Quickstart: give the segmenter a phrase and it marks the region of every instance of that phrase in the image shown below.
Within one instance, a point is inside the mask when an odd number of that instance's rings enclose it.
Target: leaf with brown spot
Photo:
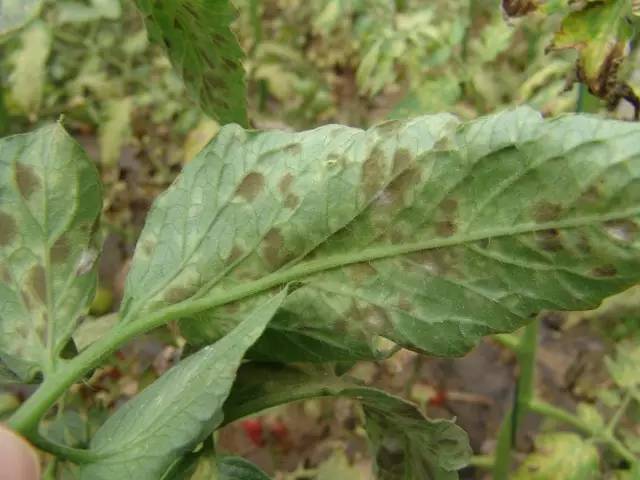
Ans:
[[[181,321],[182,333],[195,346],[210,343],[229,330],[260,296],[284,284],[296,284],[264,336],[249,353],[256,359],[286,362],[346,361],[384,356],[389,351],[382,337],[412,350],[441,356],[463,355],[484,335],[516,330],[531,320],[531,315],[544,309],[577,310],[593,308],[604,298],[640,280],[640,246],[636,231],[640,216],[640,125],[571,114],[547,120],[526,107],[462,123],[449,115],[425,116],[363,130],[332,125],[305,132],[256,132],[225,126],[156,202],[142,233],[126,286],[124,303],[134,312],[163,315],[165,292],[192,282],[197,271],[198,303],[204,310]],[[261,193],[251,202],[239,200],[238,194],[259,183]],[[237,243],[243,246],[243,256],[230,264],[227,259]],[[158,242],[150,257],[142,249],[148,237]],[[236,313],[223,310],[230,301],[238,307]],[[598,191],[584,202],[585,192]],[[296,195],[296,208],[288,196]],[[251,174],[262,174],[259,182]]]
[[[13,359],[8,365],[22,381],[32,380],[38,371],[53,373],[51,360],[61,353],[68,341],[80,316],[85,313],[93,297],[96,283],[96,271],[93,267],[84,275],[76,276],[76,268],[86,251],[94,248],[96,237],[90,226],[95,224],[101,212],[101,188],[96,168],[80,147],[64,130],[61,125],[54,124],[24,135],[13,136],[0,140],[0,189],[3,207],[11,209],[0,213],[0,265],[7,266],[0,278],[0,305],[12,307],[0,309],[0,357]],[[34,332],[34,335],[20,335],[16,339],[14,332]]]
[[[236,190],[236,195],[242,197],[246,201],[251,202],[263,191],[265,183],[263,174],[256,172],[250,172],[240,183]]]

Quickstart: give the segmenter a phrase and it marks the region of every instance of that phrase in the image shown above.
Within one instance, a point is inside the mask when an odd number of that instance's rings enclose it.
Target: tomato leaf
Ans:
[[[96,273],[93,262],[97,254],[95,231],[101,210],[101,187],[97,171],[81,147],[56,123],[28,134],[0,139],[0,360],[24,381],[31,379],[38,370],[47,374],[54,371],[57,359],[75,329],[79,316],[86,311],[95,291]]]
[[[234,122],[247,127],[246,98],[246,88],[242,61],[244,54],[230,26],[236,16],[235,9],[229,0],[136,0],[137,5],[143,14],[150,38],[164,46],[174,67],[183,79],[190,94],[200,105],[203,110],[221,124]]]
[[[438,479],[457,478],[456,471],[468,463],[471,452],[466,433],[451,421],[442,419],[434,420],[425,418],[414,405],[380,390],[364,387],[345,378],[337,377],[327,370],[317,367],[297,367],[251,363],[241,366],[236,383],[225,405],[225,423],[274,406],[293,401],[322,396],[342,396],[357,399],[363,407],[367,429],[378,471],[378,477],[382,480],[409,479]]]
[[[446,114],[385,123],[367,131],[334,125],[300,133],[245,131],[236,126],[226,126],[184,170],[174,184],[156,201],[138,243],[125,289],[124,322],[183,303],[192,313],[184,315],[183,332],[194,343],[208,344],[230,329],[255,296],[283,283],[296,282],[296,287],[253,352],[256,358],[284,361],[339,360],[375,357],[380,336],[408,348],[441,356],[464,354],[484,335],[518,329],[544,309],[579,310],[594,308],[602,299],[639,281],[638,218],[640,211],[640,125],[573,114],[546,121],[527,107],[464,123]]]
[[[80,479],[95,480],[121,478],[127,478],[134,472],[138,480],[157,480],[179,458],[192,450],[223,421],[222,406],[235,379],[236,372],[247,349],[256,341],[286,296],[285,289],[261,305],[227,336],[180,362],[112,415],[98,431],[91,441],[91,450],[99,458],[96,462],[83,466]]]
[[[590,442],[583,439],[578,435],[572,433],[558,432],[559,433],[541,434],[535,440],[536,451],[526,458],[514,476],[514,480],[585,480],[602,478],[599,468],[599,456],[597,448]]]

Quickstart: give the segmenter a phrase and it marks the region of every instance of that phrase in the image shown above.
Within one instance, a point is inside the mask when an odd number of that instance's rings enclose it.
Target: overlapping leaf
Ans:
[[[170,59],[174,67],[183,79],[190,94],[197,100],[204,111],[222,124],[233,122],[247,126],[244,71],[242,64],[243,52],[229,26],[235,18],[235,9],[229,0],[137,0],[136,3],[143,14],[150,38],[166,47]]]
[[[438,355],[459,355],[471,348],[482,335],[517,329],[543,309],[577,310],[595,307],[603,298],[639,280],[638,217],[640,210],[640,125],[572,115],[545,121],[533,110],[522,108],[463,124],[447,114],[382,124],[367,131],[333,125],[302,133],[248,132],[234,126],[226,127],[188,166],[171,188],[157,200],[139,241],[127,283],[124,303],[125,321],[189,300],[193,312],[211,307],[183,325],[191,341],[210,342],[239,321],[234,317],[250,305],[252,295],[294,280],[297,286],[254,351],[256,356],[285,361],[359,358],[375,356],[377,338],[385,337],[408,348]]]
[[[96,254],[94,242],[95,228],[101,209],[101,189],[97,171],[78,144],[70,138],[61,126],[56,124],[38,130],[29,134],[10,137],[0,140],[0,359],[16,374],[24,380],[30,379],[36,371],[50,371],[76,325],[79,316],[87,308],[95,290],[96,274],[92,264]]]
[[[457,479],[457,471],[468,463],[471,452],[466,433],[449,420],[431,420],[424,417],[414,405],[380,390],[363,387],[318,368],[297,368],[275,365],[247,364],[240,369],[237,381],[224,407],[226,421],[228,422],[263,409],[291,401],[322,396],[342,396],[357,399],[362,405],[365,415],[367,432],[370,438],[380,480],[438,479]]]
[[[230,333],[218,342],[201,350],[181,362],[113,414],[98,431],[91,441],[91,451],[98,457],[97,461],[82,467],[81,479],[94,480],[112,480],[118,478],[136,478],[140,480],[157,480],[179,458],[192,450],[223,421],[222,406],[235,379],[235,375],[247,349],[257,340],[287,294],[284,290],[263,303]]]

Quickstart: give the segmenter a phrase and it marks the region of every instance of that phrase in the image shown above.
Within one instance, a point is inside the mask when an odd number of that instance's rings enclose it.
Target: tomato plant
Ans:
[[[216,454],[214,433],[225,425],[285,403],[318,397],[349,397],[359,403],[379,479],[447,479],[473,461],[467,435],[453,420],[429,418],[414,404],[350,377],[341,366],[386,358],[401,347],[424,355],[463,356],[485,336],[492,335],[514,351],[520,366],[517,398],[505,419],[491,465],[497,479],[509,475],[513,435],[528,410],[571,424],[583,434],[557,433],[538,437],[536,448],[515,473],[519,478],[554,467],[542,461],[545,450],[577,452],[574,467],[566,466],[565,478],[597,478],[599,455],[593,443],[600,442],[630,476],[637,473],[638,456],[620,437],[617,422],[632,402],[640,402],[637,347],[624,345],[607,364],[621,397],[608,423],[584,405],[576,415],[540,400],[533,385],[538,313],[544,310],[587,310],[640,281],[640,125],[573,113],[547,119],[529,107],[517,107],[467,121],[446,113],[383,122],[367,129],[331,124],[300,132],[248,129],[243,53],[230,27],[235,11],[225,0],[137,1],[152,40],[162,45],[191,95],[208,114],[224,125],[155,201],[138,240],[128,273],[121,307],[103,334],[79,338],[84,316],[95,296],[101,242],[99,226],[103,198],[99,173],[81,146],[66,131],[62,121],[0,140],[0,365],[3,382],[38,385],[8,420],[8,424],[42,450],[77,465],[79,479],[253,479],[267,476],[245,460]],[[65,393],[132,339],[174,321],[189,347],[179,362],[105,419],[79,449],[39,428]],[[592,93],[611,99],[632,98],[616,79],[617,70],[606,71],[607,90],[598,89],[588,67],[607,62],[608,54],[601,59],[580,57],[577,72]],[[253,417],[241,424],[254,445],[262,446],[266,435],[262,421]],[[531,13],[538,2],[503,2],[507,14]],[[573,25],[594,10],[569,12],[563,32],[583,31]],[[290,432],[282,422],[269,426],[269,433],[284,443]],[[427,403],[438,407],[448,401],[448,393],[442,389]],[[370,91],[383,88],[360,79]],[[104,377],[120,380],[119,369]]]

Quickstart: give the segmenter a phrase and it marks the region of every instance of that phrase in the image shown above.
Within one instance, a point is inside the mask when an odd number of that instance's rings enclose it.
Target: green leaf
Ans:
[[[514,476],[514,480],[585,480],[602,478],[599,468],[599,456],[597,448],[590,442],[584,440],[578,435],[571,433],[540,434],[535,440],[536,452],[531,454],[527,457]]]
[[[442,419],[433,420],[425,418],[414,405],[380,390],[360,386],[352,381],[337,377],[327,370],[308,367],[292,367],[276,365],[249,363],[240,368],[236,383],[224,407],[226,423],[277,405],[293,401],[322,396],[344,396],[356,399],[362,404],[366,421],[366,428],[371,442],[380,480],[411,479],[455,479],[457,470],[468,464],[471,453],[466,433],[451,421]]]
[[[236,372],[247,349],[256,341],[286,296],[286,289],[282,291],[263,303],[229,334],[216,343],[201,350],[182,361],[113,414],[98,431],[91,441],[91,450],[100,457],[97,462],[83,466],[81,478],[95,480],[121,478],[129,478],[133,471],[138,480],[157,480],[179,458],[190,451],[222,423],[222,405],[228,394],[235,379]]]
[[[41,5],[41,0],[4,0],[0,5],[0,36],[1,36],[17,29],[24,25],[31,18],[35,16]]]
[[[33,116],[37,115],[41,104],[46,74],[46,63],[50,53],[52,35],[48,26],[43,21],[36,21],[20,33],[21,47],[14,52],[11,57],[12,70],[9,79],[10,88],[9,92],[11,97],[22,112]]]
[[[426,116],[406,121],[388,122],[365,131],[333,124],[302,133],[245,131],[236,126],[225,126],[154,204],[137,246],[124,293],[124,323],[148,314],[172,316],[174,311],[181,311],[183,333],[194,343],[208,344],[228,331],[253,304],[252,297],[279,285],[296,281],[296,287],[252,353],[257,358],[285,361],[326,361],[376,357],[381,336],[412,350],[443,356],[464,354],[484,335],[517,330],[544,309],[581,310],[595,307],[602,299],[640,280],[639,228],[640,200],[640,125],[573,114],[546,121],[526,107],[463,123],[449,115]]]
[[[207,114],[222,124],[234,122],[247,127],[246,98],[246,87],[242,62],[244,54],[230,26],[236,16],[236,11],[229,0],[135,0],[143,15],[151,40],[161,44],[166,48],[170,59],[174,67],[183,79],[190,94]]]
[[[52,372],[56,361],[76,326],[79,316],[86,311],[95,291],[96,273],[93,263],[97,255],[95,232],[101,209],[101,188],[97,171],[82,149],[57,123],[24,135],[18,135],[0,140],[0,360],[24,381],[31,379],[37,371]]]
[[[255,465],[243,458],[227,456],[221,459],[218,464],[219,476],[219,480],[269,480],[269,477]]]
[[[620,342],[616,347],[616,353],[615,358],[606,357],[605,362],[608,370],[612,378],[618,386],[624,389],[635,389],[640,387],[640,376],[638,372],[640,372],[640,345],[637,341],[629,340],[631,341]]]

